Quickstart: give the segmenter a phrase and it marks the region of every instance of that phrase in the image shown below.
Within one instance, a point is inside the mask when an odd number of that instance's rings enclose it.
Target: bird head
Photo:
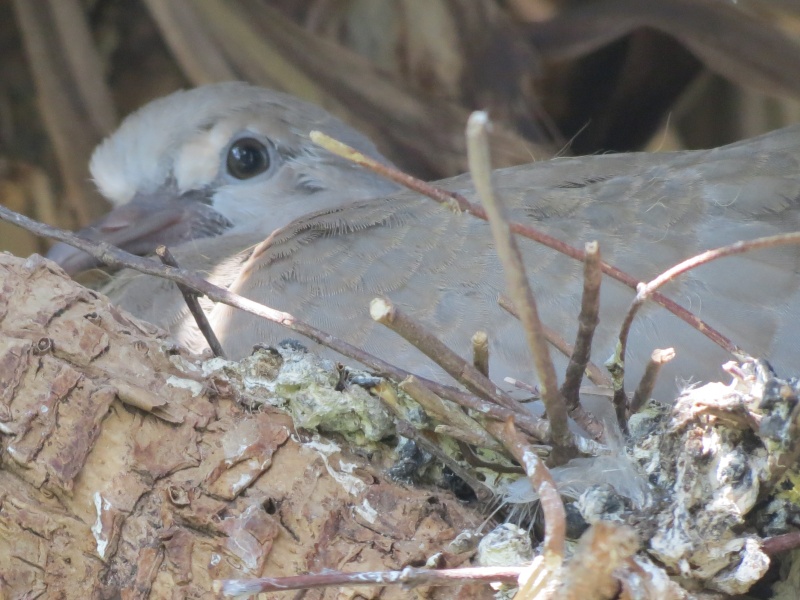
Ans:
[[[281,93],[239,82],[226,82],[175,93],[152,102],[127,117],[118,129],[95,149],[89,167],[99,191],[115,206],[111,213],[79,232],[81,236],[97,241],[105,241],[136,254],[149,254],[159,245],[177,246],[197,238],[250,231],[262,232],[265,238],[274,230],[307,213],[395,191],[396,186],[363,169],[314,145],[307,134],[317,129],[388,165],[369,139],[316,106]],[[56,244],[47,255],[72,274],[97,265],[89,255],[64,244]]]

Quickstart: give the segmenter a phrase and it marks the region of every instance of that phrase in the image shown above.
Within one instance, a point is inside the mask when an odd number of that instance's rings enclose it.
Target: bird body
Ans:
[[[167,97],[133,115],[96,152],[91,168],[102,192],[123,206],[141,196],[200,202],[202,236],[182,232],[172,249],[181,266],[205,273],[212,282],[291,314],[405,369],[442,380],[447,377],[421,353],[369,318],[368,303],[375,296],[385,296],[422,322],[457,352],[469,357],[471,336],[478,328],[490,332],[492,377],[499,381],[506,376],[536,382],[521,326],[496,303],[505,286],[487,223],[390,184],[311,145],[307,132],[317,128],[381,160],[370,142],[323,111],[280,94],[242,84],[219,84]],[[512,220],[532,225],[575,246],[598,239],[604,260],[641,280],[649,280],[672,265],[701,251],[736,241],[800,229],[800,127],[793,127],[714,150],[653,154],[636,153],[557,159],[495,171],[494,182]],[[796,369],[800,354],[800,248],[785,246],[735,256],[700,267],[667,286],[664,292],[714,326],[751,354],[769,358],[778,368]],[[636,317],[629,345],[630,372],[636,378],[653,348],[674,346],[678,355],[657,388],[662,397],[674,395],[676,378],[720,379],[727,354],[667,311],[652,304]],[[530,240],[520,239],[522,253],[544,322],[569,341],[574,340],[580,303],[582,264]],[[204,346],[174,283],[122,270],[104,290],[115,303],[146,320],[162,325],[196,350]],[[275,325],[221,305],[207,305],[213,327],[231,357],[245,356],[255,343],[274,343],[296,335]],[[601,363],[612,353],[620,324],[635,292],[605,277],[601,294],[601,317],[592,358]],[[268,148],[269,169],[242,181],[230,176],[232,143],[254,137]],[[469,176],[459,176],[436,184],[477,201]],[[187,121],[167,117],[189,109],[195,116]],[[228,95],[242,100],[236,107],[220,100]],[[158,125],[159,117],[174,124],[173,128]],[[99,238],[101,227],[87,233]]]

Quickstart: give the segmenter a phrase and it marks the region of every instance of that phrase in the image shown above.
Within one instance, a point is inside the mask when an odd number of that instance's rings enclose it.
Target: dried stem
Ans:
[[[775,556],[788,551],[800,548],[800,531],[795,531],[775,536],[762,540],[761,545],[762,550],[769,556]]]
[[[518,433],[511,419],[502,426],[502,437],[506,447],[525,470],[527,476],[531,481],[534,491],[538,494],[543,511],[545,527],[545,538],[543,542],[543,553],[547,562],[561,564],[564,557],[566,522],[566,518],[564,506],[556,484],[549,470],[529,445],[526,439]],[[501,428],[500,424],[492,424],[492,428]]]
[[[182,284],[176,284],[182,295],[201,333],[202,333],[214,355],[215,356],[225,358],[225,353],[209,322],[205,313],[200,306],[197,293]],[[162,245],[156,248],[156,254],[164,265],[179,268],[178,263],[170,251],[166,246]]]
[[[504,206],[494,192],[491,179],[492,173],[489,153],[488,132],[490,126],[487,113],[478,111],[472,114],[467,125],[467,142],[470,171],[476,190],[489,216],[489,223],[495,243],[497,253],[505,272],[507,289],[520,314],[520,318],[534,362],[539,379],[542,399],[551,427],[552,441],[557,452],[565,462],[574,456],[576,452],[568,426],[568,418],[565,402],[558,389],[557,377],[539,315],[535,298],[529,285],[521,254],[511,231]]]
[[[451,376],[473,392],[519,414],[524,411],[516,401],[503,392],[491,381],[432,334],[429,330],[395,307],[387,298],[375,298],[370,304],[370,314],[373,319],[394,331],[433,360]],[[539,432],[536,437],[542,441],[546,441],[549,428],[547,423],[540,419],[536,419],[539,423]]]
[[[465,431],[467,435],[463,438],[463,441],[483,447],[498,450],[501,446],[480,424],[465,413],[461,408],[442,399],[427,387],[415,376],[409,376],[399,383],[398,387],[423,407],[426,413],[433,418],[454,428]]]
[[[473,356],[473,366],[488,379],[489,375],[489,341],[488,334],[484,331],[478,331],[471,337]]]
[[[511,377],[507,377],[503,380],[514,387],[528,392],[536,399],[540,398],[540,390],[535,386],[527,383],[523,381],[518,380]]]
[[[461,452],[464,459],[468,464],[475,468],[484,468],[496,473],[515,474],[524,474],[524,470],[520,467],[511,465],[504,465],[497,463],[493,463],[485,461],[475,454],[467,443],[457,440],[458,447]]]
[[[659,349],[654,350],[628,408],[628,418],[639,411],[649,400],[653,390],[659,373],[662,366],[672,360],[676,354],[673,348]]]
[[[364,585],[401,585],[411,587],[422,585],[431,586],[448,586],[479,582],[503,582],[516,585],[517,579],[524,569],[520,567],[496,567],[445,569],[438,570],[407,567],[400,571],[368,572],[356,573],[330,572],[278,578],[270,577],[246,580],[216,580],[213,585],[214,592],[226,597],[244,596],[266,592]]]
[[[461,194],[439,188],[367,157],[354,149],[318,131],[311,131],[310,136],[312,141],[331,152],[362,166],[386,178],[424,195],[438,202],[457,207],[460,211],[465,212],[484,220],[488,220],[487,212],[480,205],[472,203]],[[742,351],[725,336],[701,320],[695,315],[669,298],[658,293],[653,293],[650,299],[674,314],[732,355],[738,356]],[[535,228],[512,221],[509,228],[512,232],[547,246],[561,253],[581,261],[585,260],[585,254],[576,248]],[[636,291],[639,281],[631,276],[608,264],[601,261],[600,268],[603,273]]]
[[[579,392],[583,377],[590,359],[592,340],[596,327],[599,322],[599,296],[601,280],[599,244],[595,241],[587,243],[585,247],[584,276],[584,282],[581,309],[579,317],[579,326],[574,347],[565,375],[565,380],[561,388],[561,392],[567,404],[568,409],[572,410],[579,405]]]

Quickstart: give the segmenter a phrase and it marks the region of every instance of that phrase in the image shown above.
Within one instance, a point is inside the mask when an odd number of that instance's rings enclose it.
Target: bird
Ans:
[[[182,267],[200,272],[213,283],[297,317],[410,372],[451,383],[447,375],[418,350],[369,318],[369,301],[386,296],[465,358],[471,357],[470,338],[477,329],[489,332],[491,377],[500,382],[509,377],[534,384],[538,381],[520,324],[497,304],[505,290],[503,273],[487,223],[438,204],[319,148],[308,138],[311,130],[320,130],[384,164],[391,164],[368,139],[319,107],[279,92],[239,82],[224,82],[173,93],[136,110],[94,151],[89,169],[100,191],[116,208],[80,234],[145,255],[161,243],[168,245]],[[800,194],[800,126],[793,126],[719,148],[665,153],[628,153],[556,158],[494,171],[492,179],[512,221],[532,225],[576,247],[597,239],[604,260],[644,282],[698,252],[742,240],[798,230]],[[776,370],[790,375],[800,356],[800,248],[787,245],[738,255],[703,265],[661,290],[727,336],[752,356],[768,359]],[[635,319],[628,347],[627,380],[636,383],[653,348],[675,347],[677,358],[664,368],[653,396],[669,400],[688,384],[720,380],[729,354],[664,309],[650,302]],[[529,240],[517,240],[543,322],[571,342],[576,332],[582,285],[582,263]],[[101,290],[119,307],[168,330],[178,341],[199,352],[206,346],[173,282],[122,269]],[[302,336],[232,308],[207,302],[203,304],[229,358],[243,358],[256,346]],[[601,364],[613,353],[621,321],[635,294],[630,288],[604,276],[592,359]],[[71,273],[95,266],[89,256],[59,243],[48,255]],[[478,202],[470,177],[463,174],[435,184]],[[303,337],[304,345],[329,357],[353,363]],[[553,353],[558,371],[563,374],[566,357]]]

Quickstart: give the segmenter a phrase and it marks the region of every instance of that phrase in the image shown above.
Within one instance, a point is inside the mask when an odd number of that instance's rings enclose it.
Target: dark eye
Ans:
[[[270,165],[270,159],[267,147],[259,140],[252,138],[243,138],[236,141],[229,149],[226,163],[228,172],[234,177],[241,180],[252,178],[262,173],[268,169]]]

